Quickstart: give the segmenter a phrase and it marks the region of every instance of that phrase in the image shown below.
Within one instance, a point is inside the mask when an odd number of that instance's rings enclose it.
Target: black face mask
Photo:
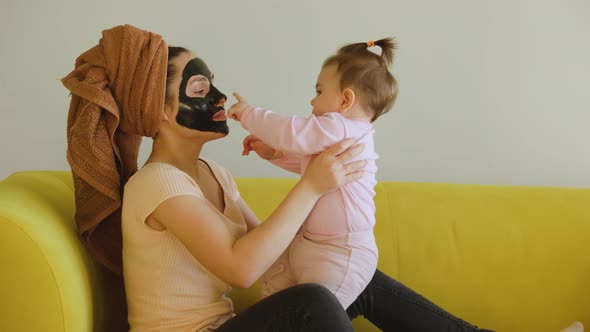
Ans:
[[[200,58],[196,58],[189,61],[184,68],[182,75],[182,79],[179,90],[179,111],[177,117],[177,122],[181,125],[191,129],[195,129],[200,131],[213,132],[227,134],[230,132],[226,121],[212,121],[214,114],[224,109],[223,105],[220,107],[216,106],[222,98],[228,100],[225,95],[215,88],[211,83],[212,79],[212,75],[206,64]],[[203,97],[189,97],[186,93],[186,88],[190,78],[197,75],[201,75],[209,80],[209,92]]]

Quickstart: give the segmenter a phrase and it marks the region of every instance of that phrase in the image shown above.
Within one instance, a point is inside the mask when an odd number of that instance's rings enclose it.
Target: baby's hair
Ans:
[[[322,67],[326,67],[330,65],[336,65],[338,74],[340,75],[340,89],[351,88],[356,92],[361,103],[372,112],[371,122],[375,121],[378,117],[389,111],[393,105],[397,96],[398,90],[397,81],[388,69],[393,63],[394,52],[397,47],[393,38],[384,38],[379,40],[366,42],[348,44],[340,48],[336,53],[325,60]],[[370,46],[378,46],[382,48],[381,56],[369,50]]]

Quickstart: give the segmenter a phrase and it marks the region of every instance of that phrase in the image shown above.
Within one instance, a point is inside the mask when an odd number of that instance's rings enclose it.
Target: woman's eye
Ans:
[[[196,96],[203,96],[207,94],[207,91],[204,89],[198,89],[193,90],[192,94]]]

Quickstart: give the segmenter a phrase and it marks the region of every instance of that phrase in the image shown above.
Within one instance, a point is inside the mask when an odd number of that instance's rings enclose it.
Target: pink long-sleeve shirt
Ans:
[[[347,138],[353,138],[364,145],[364,151],[353,160],[366,160],[368,164],[365,168],[363,177],[321,197],[303,225],[304,230],[313,234],[325,236],[338,236],[353,232],[360,232],[370,230],[374,227],[375,221],[374,188],[376,184],[376,160],[378,156],[374,148],[373,134],[374,130],[372,125],[368,122],[363,120],[346,118],[338,113],[327,113],[321,116],[310,116],[306,118],[282,115],[259,108],[249,108],[242,114],[241,123],[244,128],[273,148],[284,152],[284,157],[272,161],[272,163],[286,170],[300,174],[304,172],[312,155],[318,153]]]

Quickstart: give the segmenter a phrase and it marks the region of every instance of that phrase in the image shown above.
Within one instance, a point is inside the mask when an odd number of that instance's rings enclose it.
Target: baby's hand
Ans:
[[[262,158],[268,160],[272,160],[277,159],[283,156],[283,153],[269,146],[260,140],[260,139],[253,135],[248,135],[243,141],[243,150],[242,155],[249,155],[249,151],[254,151]]]
[[[242,96],[235,92],[232,94],[236,97],[237,101],[237,102],[230,107],[228,111],[228,116],[233,119],[240,122],[243,112],[251,106],[244,99]]]

